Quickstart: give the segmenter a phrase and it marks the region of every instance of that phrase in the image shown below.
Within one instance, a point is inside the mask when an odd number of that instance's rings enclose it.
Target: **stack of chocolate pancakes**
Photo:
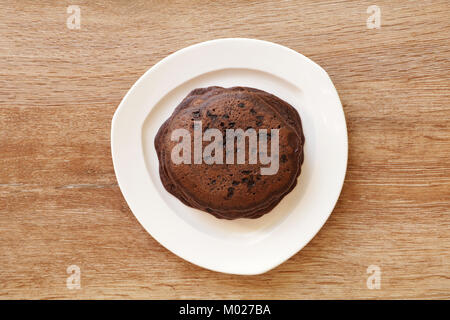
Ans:
[[[164,188],[186,205],[202,210],[222,219],[257,218],[271,211],[297,184],[297,178],[300,174],[303,157],[304,136],[302,131],[301,120],[297,111],[286,102],[273,95],[261,90],[245,87],[224,88],[220,87],[194,89],[177,107],[171,116],[160,128],[154,141],[159,160],[160,177]],[[278,170],[273,174],[261,174],[261,169],[271,165],[246,161],[242,163],[226,163],[225,156],[226,129],[239,129],[245,130],[252,128],[257,132],[261,129],[267,129],[267,150],[271,153],[271,129],[278,129],[278,149],[277,160],[279,164]],[[175,163],[171,157],[174,148],[181,140],[173,141],[172,132],[177,129],[185,129],[190,133],[192,156],[194,152],[194,128],[198,128],[200,122],[203,134],[208,129],[219,129],[223,134],[224,163],[197,163],[193,160],[189,163]],[[202,141],[203,148],[212,142]],[[245,158],[249,160],[249,153]]]

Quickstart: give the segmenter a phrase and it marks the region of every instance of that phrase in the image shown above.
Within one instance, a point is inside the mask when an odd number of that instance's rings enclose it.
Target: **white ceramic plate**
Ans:
[[[145,229],[162,245],[185,260],[202,267],[219,272],[247,275],[264,273],[285,261],[305,246],[323,226],[333,209],[341,191],[346,171],[348,146],[345,117],[338,95],[327,73],[318,65],[304,56],[286,47],[265,41],[249,39],[220,39],[194,45],[178,51],[164,59],[151,68],[136,82],[123,99],[113,117],[111,137],[112,155],[115,171],[120,188],[131,210]],[[258,219],[219,220],[206,213],[185,206],[163,188],[158,171],[158,160],[154,146],[154,137],[161,124],[167,119],[182,99],[193,89],[213,85],[226,87],[246,86],[264,90],[273,94],[288,102],[297,109],[301,117],[305,136],[305,158],[298,184],[294,190],[286,196],[272,212]]]

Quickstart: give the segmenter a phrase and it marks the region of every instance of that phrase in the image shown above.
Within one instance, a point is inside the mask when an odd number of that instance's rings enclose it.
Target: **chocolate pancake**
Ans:
[[[159,159],[161,180],[166,190],[187,205],[205,211],[219,218],[229,219],[246,218],[258,218],[273,209],[296,185],[303,160],[303,149],[304,139],[300,118],[296,110],[286,102],[271,94],[260,90],[244,87],[223,88],[219,87],[194,89],[178,106],[170,117],[160,128],[155,139],[155,146]],[[247,133],[249,129],[254,129],[259,143],[266,133],[268,155],[278,162],[278,170],[268,174],[261,169],[271,167],[270,163],[261,164],[261,145],[256,143],[258,148],[251,150],[259,156],[256,163],[250,161],[250,137],[245,138],[245,161],[240,163],[236,160],[238,151],[242,151],[236,141],[232,145],[227,139],[229,131],[240,129]],[[184,128],[185,139],[189,140],[190,162],[176,163],[172,157],[174,149],[182,140],[173,138],[173,132]],[[204,138],[209,129],[218,129],[221,133],[220,150],[223,154],[223,162],[212,162],[204,152],[209,145],[216,140],[218,136],[208,139]],[[272,147],[272,140],[276,141],[276,137],[271,129],[278,129],[278,154]],[[196,147],[201,147],[202,160],[196,162],[194,156]],[[227,152],[234,150],[234,162],[227,161]],[[195,142],[194,139],[200,132],[203,140]],[[217,148],[211,155],[216,156]]]

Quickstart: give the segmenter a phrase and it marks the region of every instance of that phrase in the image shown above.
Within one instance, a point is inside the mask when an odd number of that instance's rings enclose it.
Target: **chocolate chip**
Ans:
[[[234,189],[233,187],[229,187],[228,190],[228,192],[226,196],[226,199],[230,199],[234,194]]]
[[[241,102],[242,103],[240,103],[237,105],[241,108],[244,108],[245,106],[245,104]]]
[[[215,120],[217,117],[217,115],[213,114],[208,110],[207,112],[207,116],[213,120]]]
[[[284,153],[281,157],[281,162],[284,163],[288,161],[286,160],[288,160],[286,155]]]
[[[232,186],[233,184],[235,186],[240,184],[240,182],[238,181],[233,180],[232,182]]]
[[[256,114],[256,111],[252,108],[251,110],[250,108],[250,113],[252,114]]]
[[[241,172],[241,173],[246,174],[250,174],[251,172],[251,170],[244,170],[242,171]]]

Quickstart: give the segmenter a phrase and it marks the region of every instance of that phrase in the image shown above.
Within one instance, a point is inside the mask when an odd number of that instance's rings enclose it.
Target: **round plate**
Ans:
[[[304,56],[286,47],[265,41],[233,38],[208,41],[185,48],[170,55],[151,68],[136,82],[123,99],[115,113],[112,122],[111,142],[113,163],[119,186],[131,210],[142,225],[159,243],[180,257],[196,265],[219,272],[247,275],[264,273],[285,261],[305,246],[323,226],[333,209],[341,191],[346,171],[348,146],[346,124],[343,109],[334,86],[326,72],[318,65]],[[301,116],[305,138],[305,158],[297,186],[268,214],[258,219],[219,220],[208,214],[184,205],[165,190],[160,180],[157,154],[154,147],[154,138],[161,124],[170,116],[174,109],[193,88],[213,86],[225,87],[240,86],[254,87],[276,95],[296,108]]]

